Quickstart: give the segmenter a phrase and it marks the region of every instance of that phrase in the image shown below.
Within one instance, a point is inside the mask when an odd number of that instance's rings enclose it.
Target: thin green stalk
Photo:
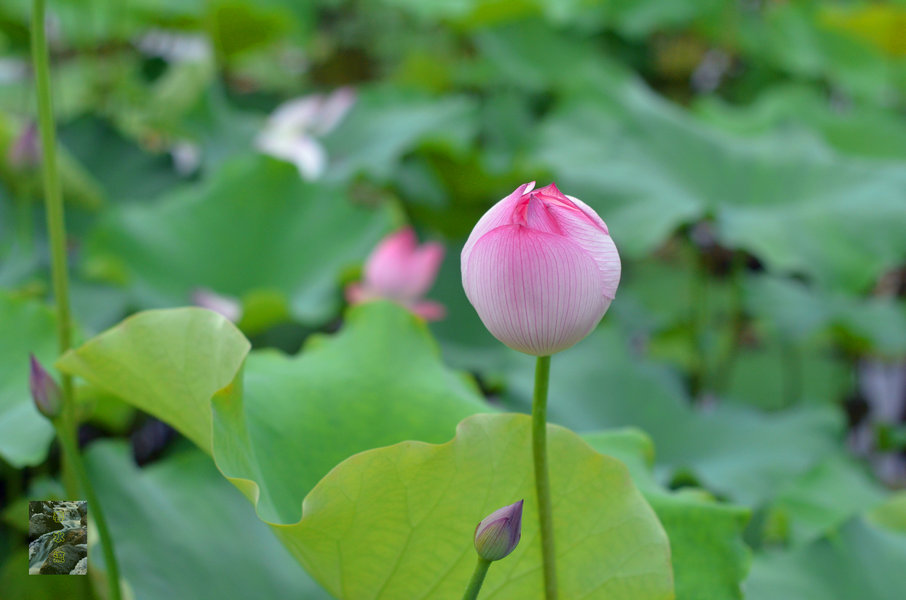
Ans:
[[[119,570],[113,547],[113,543],[101,505],[98,500],[84,466],[74,437],[60,425],[60,420],[56,419],[55,424],[64,455],[69,457],[85,495],[89,510],[97,526],[105,562],[109,593],[108,600],[121,600],[119,582]]]
[[[471,579],[463,596],[463,600],[476,600],[488,570],[492,562],[479,556],[477,565],[476,566]]]
[[[33,0],[31,32],[31,47],[37,92],[38,108],[38,123],[41,140],[43,177],[48,236],[50,241],[52,277],[57,313],[57,330],[60,355],[71,347],[71,315],[69,303],[64,209],[57,167],[55,131],[51,90],[49,60],[45,31],[45,0]],[[61,379],[62,400],[61,428],[74,437],[76,428],[72,378],[64,373]],[[68,497],[76,498],[78,483],[69,458],[63,458],[63,478]]]
[[[551,499],[546,439],[546,419],[550,364],[551,356],[542,356],[537,358],[532,413],[532,439],[535,483],[541,538],[543,570],[546,600],[557,600],[557,579],[555,559],[555,548],[553,524],[553,512]]]

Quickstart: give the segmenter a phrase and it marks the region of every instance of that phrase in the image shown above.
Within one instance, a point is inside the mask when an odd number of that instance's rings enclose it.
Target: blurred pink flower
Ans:
[[[356,96],[353,88],[342,87],[327,95],[315,94],[292,100],[280,105],[270,116],[265,127],[256,140],[256,145],[260,151],[280,159],[293,163],[298,169],[303,178],[311,180],[319,178],[327,167],[327,155],[317,138],[326,134],[336,127],[355,102]]]
[[[239,321],[242,311],[240,303],[237,299],[229,296],[221,295],[207,288],[196,288],[192,294],[192,301],[196,306],[210,310],[218,313],[227,319],[235,323]]]
[[[446,315],[445,307],[438,303],[421,299],[433,285],[444,254],[442,244],[431,242],[418,246],[415,233],[409,226],[384,238],[371,253],[364,267],[364,281],[349,285],[346,290],[346,298],[352,305],[378,299],[387,299],[397,302],[427,320],[440,320]]]
[[[602,318],[614,297],[621,275],[620,257],[603,220],[588,206],[576,198],[562,194],[554,184],[533,192],[534,182],[521,186],[492,207],[476,224],[462,251],[461,260],[462,279],[465,292],[488,330],[498,339],[513,349],[537,356],[549,355],[570,347],[587,335]]]

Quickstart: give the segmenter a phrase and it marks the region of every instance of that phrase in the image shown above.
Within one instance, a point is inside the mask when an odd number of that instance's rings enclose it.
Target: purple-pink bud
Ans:
[[[523,499],[516,503],[500,508],[483,519],[476,528],[474,538],[474,545],[479,555],[486,560],[493,561],[499,560],[510,554],[517,546],[521,538],[521,526]]]
[[[414,231],[406,227],[384,238],[375,248],[365,264],[363,281],[349,286],[346,291],[347,299],[352,305],[378,299],[387,299],[402,305],[428,320],[442,319],[446,311],[441,304],[422,299],[434,282],[444,254],[444,249],[441,244],[430,242],[419,246]]]
[[[591,208],[576,198],[562,194],[554,184],[533,191],[534,182],[521,186],[492,207],[476,224],[462,251],[461,259],[462,279],[466,295],[491,333],[509,347],[535,356],[546,356],[568,348],[584,338],[599,322],[611,304],[620,280],[621,266],[619,255],[605,223]]]
[[[9,148],[7,157],[10,164],[15,167],[21,169],[33,168],[40,163],[40,146],[37,127],[34,122],[30,122],[22,131]]]
[[[38,361],[32,353],[30,359],[30,387],[33,400],[39,411],[46,417],[51,419],[55,418],[60,414],[62,407],[62,396],[60,388],[54,380]]]

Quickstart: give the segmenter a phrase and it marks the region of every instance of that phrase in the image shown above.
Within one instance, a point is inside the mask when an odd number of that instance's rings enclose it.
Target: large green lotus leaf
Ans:
[[[126,138],[109,123],[95,117],[84,116],[64,125],[60,132],[61,142],[65,144],[73,155],[103,187],[106,197],[114,201],[133,200],[149,200],[180,184],[183,180],[173,168],[171,159],[166,155],[148,153]],[[114,161],[118,166],[117,170],[109,168]]]
[[[775,3],[764,6],[757,18],[743,18],[738,20],[739,30],[733,33],[734,42],[747,57],[747,62],[760,63],[771,69],[779,69],[807,81],[827,81],[833,89],[840,88],[843,93],[868,100],[873,104],[884,105],[884,98],[897,93],[896,64],[882,54],[881,49],[832,24],[839,5],[813,0],[803,2]],[[710,27],[712,35],[727,39],[726,20],[714,20]],[[888,17],[885,24],[894,30],[894,40],[899,37],[895,18]],[[879,32],[871,32],[868,37],[876,40],[886,37]]]
[[[750,104],[743,106],[729,104],[715,96],[704,97],[695,103],[695,112],[711,123],[736,134],[757,136],[770,132],[786,131],[802,128],[803,134],[813,133],[844,154],[876,158],[902,159],[906,154],[906,124],[894,113],[871,105],[854,103],[843,112],[836,108],[825,90],[813,85],[793,83],[768,87]]]
[[[447,599],[461,596],[476,561],[472,540],[476,523],[495,509],[524,498],[522,541],[511,555],[491,567],[481,597],[488,599],[541,599],[543,591],[530,445],[530,418],[523,415],[476,415],[460,423],[455,439],[441,446],[411,441],[354,455],[333,469],[306,497],[299,523],[275,526],[275,531],[312,575],[334,595],[345,600]],[[561,597],[616,600],[673,599],[673,590],[668,541],[656,516],[634,485],[623,463],[599,454],[572,432],[555,426],[549,426],[549,446]],[[241,465],[218,463],[224,473],[242,487],[256,487]]]
[[[751,314],[765,321],[775,333],[787,339],[798,340],[831,328],[853,346],[852,350],[859,352],[869,352],[891,359],[902,358],[906,353],[906,304],[891,298],[875,297],[868,299],[858,298],[848,294],[832,293],[796,280],[761,275],[748,277],[745,282],[745,298],[746,310]]]
[[[324,139],[324,146],[330,159],[326,179],[344,181],[360,174],[366,174],[380,180],[388,179],[404,154],[417,148],[422,143],[433,143],[452,150],[462,150],[474,135],[477,122],[477,108],[474,102],[464,96],[449,96],[437,98],[389,87],[374,87],[361,90],[355,106],[341,124]]]
[[[576,346],[557,355],[552,361],[550,387],[549,420],[582,431],[635,425],[650,434],[658,450],[658,465],[662,470],[694,473],[706,488],[746,505],[756,505],[765,501],[835,448],[842,425],[836,409],[827,407],[802,407],[774,413],[766,413],[741,406],[719,404],[706,410],[692,407],[676,374],[662,365],[645,359],[613,327],[602,327]],[[508,369],[505,400],[509,406],[528,410],[530,404],[533,361],[523,356]]]
[[[881,504],[869,512],[867,516],[870,521],[886,529],[906,534],[906,491],[900,491],[890,496]]]
[[[781,136],[756,140],[733,137],[708,127],[657,96],[635,80],[602,80],[596,92],[576,96],[562,103],[544,122],[537,144],[536,158],[553,169],[561,188],[587,201],[608,223],[616,243],[626,257],[640,257],[660,245],[680,224],[713,215],[719,240],[725,245],[746,250],[758,256],[772,271],[805,273],[830,286],[860,291],[870,286],[882,272],[898,264],[906,250],[906,212],[903,208],[906,170],[902,165],[846,159]]]
[[[727,401],[768,410],[775,410],[799,404],[824,405],[836,405],[844,399],[851,389],[852,368],[842,360],[834,356],[825,343],[821,345],[797,343],[768,338],[754,347],[743,347],[739,349],[727,372],[727,388],[723,395]]]
[[[749,567],[749,552],[741,537],[750,512],[742,507],[718,503],[702,490],[688,489],[671,493],[657,484],[651,472],[654,456],[654,448],[650,438],[637,429],[623,429],[586,434],[581,436],[594,448],[603,454],[617,458],[627,465],[635,482],[657,514],[669,537],[677,600],[695,600],[701,598],[712,600],[737,600],[742,598],[741,585]]]
[[[169,423],[204,450],[210,453],[211,441],[211,423],[210,398],[233,380],[251,345],[233,325],[219,314],[201,308],[183,308],[147,311],[131,317],[115,327],[89,340],[79,348],[69,351],[57,363],[58,368],[85,379],[94,385]]]
[[[41,302],[14,298],[5,294],[0,294],[0,325],[3,331],[0,347],[0,457],[14,467],[34,466],[41,463],[46,456],[48,447],[54,435],[51,423],[37,411],[31,398],[29,387],[29,353],[33,352],[45,366],[50,366],[57,355],[56,320],[53,311]]]
[[[789,541],[794,544],[805,544],[833,531],[850,519],[880,505],[887,495],[886,490],[869,475],[862,466],[846,455],[838,452],[805,473],[778,494],[772,508],[779,513],[781,521],[789,524]]]
[[[337,463],[358,452],[410,439],[436,443],[449,439],[458,423],[467,416],[490,409],[469,377],[447,368],[439,360],[437,347],[422,321],[395,304],[380,302],[356,306],[348,312],[344,328],[336,336],[311,338],[298,356],[289,357],[274,351],[253,352],[246,362],[242,393],[223,393],[215,402],[214,455],[219,464],[243,464],[247,472],[253,472],[261,489],[257,502],[259,515],[266,520],[287,523],[299,520],[302,499]]]
[[[190,447],[141,469],[134,464],[128,445],[120,441],[92,443],[85,455],[87,469],[104,508],[114,540],[122,576],[137,600],[167,600],[174,597],[236,599],[289,597],[307,600],[330,598],[297,564],[238,491],[221,476],[210,459],[200,451]],[[91,569],[104,569],[102,553],[97,548],[92,552]]]
[[[139,306],[150,308],[187,304],[195,287],[206,287],[223,294],[241,297],[255,291],[276,291],[284,294],[294,317],[307,322],[323,322],[339,307],[338,272],[345,266],[361,261],[390,226],[389,209],[355,207],[339,188],[304,182],[292,165],[261,156],[246,156],[226,163],[210,180],[150,204],[118,207],[86,241],[88,263],[116,265],[115,271],[125,279]]]
[[[906,571],[902,568],[906,561],[906,534],[881,529],[860,518],[851,520],[833,534],[805,546],[788,550],[768,551],[755,556],[750,576],[744,586],[747,600],[773,600],[782,599],[809,600],[901,600],[906,586]]]
[[[412,438],[436,443],[450,438],[457,423],[465,417],[488,409],[472,380],[443,366],[424,323],[396,304],[377,302],[350,309],[344,329],[336,336],[312,338],[297,357],[288,357],[274,351],[258,351],[247,357],[243,377],[238,374],[249,343],[226,319],[203,309],[173,309],[142,312],[64,356],[58,363],[60,368],[74,374],[173,425],[203,449],[211,453],[211,399],[220,388],[226,388],[218,405],[213,455],[218,460],[244,461],[259,473],[263,482],[258,511],[267,520],[290,522],[298,520],[303,496],[335,465],[354,453]]]

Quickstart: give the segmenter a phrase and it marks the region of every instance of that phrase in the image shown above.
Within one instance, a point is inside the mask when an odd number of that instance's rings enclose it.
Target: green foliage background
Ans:
[[[906,459],[906,116],[906,1],[672,0],[440,0],[265,0],[51,0],[49,28],[77,337],[88,342],[56,365],[80,376],[78,393],[85,438],[89,467],[109,512],[127,587],[139,599],[204,596],[361,597],[330,578],[333,565],[299,521],[302,503],[330,497],[362,456],[405,474],[396,442],[430,442],[426,455],[454,454],[479,423],[518,436],[520,417],[482,414],[529,411],[532,361],[505,348],[486,332],[461,290],[458,253],[473,224],[488,207],[524,181],[550,182],[594,207],[608,224],[623,260],[623,280],[609,313],[591,337],[553,359],[550,419],[627,466],[634,482],[626,495],[641,520],[658,518],[668,536],[677,599],[895,600],[906,586]],[[59,583],[28,581],[22,547],[23,502],[59,496],[58,462],[49,425],[33,410],[27,388],[27,352],[52,365],[57,357],[38,163],[16,159],[13,148],[36,117],[28,54],[28,1],[7,0],[0,5],[0,458],[3,468],[0,597],[60,598]],[[446,258],[430,298],[447,305],[447,318],[427,326],[388,303],[347,310],[342,293],[380,237],[407,223],[446,246]],[[288,99],[344,87],[355,90],[356,103],[334,130],[312,135],[329,158],[321,177],[307,181],[293,165],[258,153],[255,141],[273,109]],[[233,297],[243,305],[238,328],[198,309],[147,312],[96,338],[136,311],[187,306],[200,286]],[[162,419],[187,438],[155,446],[155,460],[140,468],[130,459],[128,443],[154,419]],[[451,567],[439,589],[451,590],[469,567],[452,550],[435,558]],[[601,458],[564,429],[574,460]],[[663,582],[653,577],[639,598],[660,598]],[[495,598],[523,592],[488,581]],[[467,507],[479,519],[498,499]],[[158,549],[178,537],[181,552],[168,555]],[[206,573],[217,588],[200,588],[199,573]],[[505,456],[507,449],[489,442],[486,453]],[[188,167],[178,158],[188,150],[199,159]]]

